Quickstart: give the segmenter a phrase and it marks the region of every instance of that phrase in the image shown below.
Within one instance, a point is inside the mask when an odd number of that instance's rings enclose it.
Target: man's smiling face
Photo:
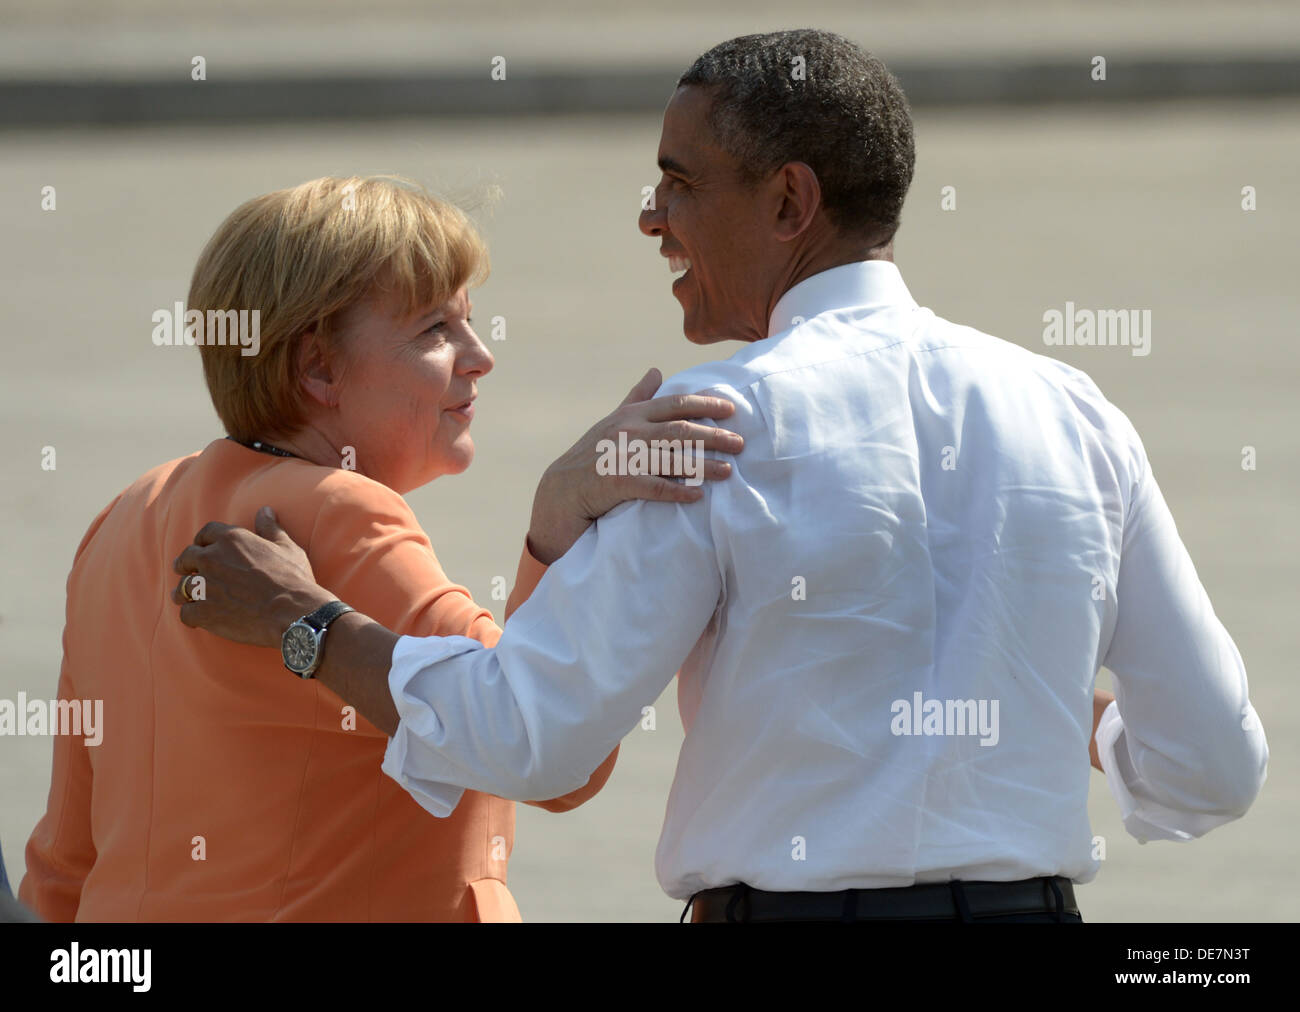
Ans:
[[[644,234],[661,240],[660,250],[674,269],[687,264],[689,269],[672,283],[672,292],[684,308],[684,334],[692,343],[706,344],[728,339],[759,340],[766,337],[771,294],[767,276],[774,243],[770,231],[763,228],[765,206],[762,189],[747,185],[734,158],[715,145],[708,121],[711,99],[707,88],[679,87],[666,108],[657,160],[663,174],[654,193],[654,209],[642,211],[638,225]]]

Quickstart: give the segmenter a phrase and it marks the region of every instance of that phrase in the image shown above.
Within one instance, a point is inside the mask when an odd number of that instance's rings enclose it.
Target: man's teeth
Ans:
[[[689,258],[678,256],[673,256],[669,255],[668,259],[670,271],[675,274],[688,270],[691,266],[691,262]]]

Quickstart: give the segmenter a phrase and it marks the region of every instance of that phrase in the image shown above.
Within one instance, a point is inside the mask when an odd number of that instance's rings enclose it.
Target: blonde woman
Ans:
[[[224,220],[198,259],[187,300],[190,311],[259,311],[257,354],[236,343],[199,345],[208,389],[226,434],[195,454],[161,465],[137,480],[96,517],[80,545],[69,580],[60,698],[103,699],[106,728],[99,748],[57,737],[48,809],[28,842],[20,899],[49,920],[376,920],[511,921],[521,917],[505,881],[514,828],[514,803],[469,791],[446,819],[433,818],[380,769],[387,738],[315,679],[285,677],[280,656],[185,627],[167,599],[172,562],[206,520],[251,525],[259,505],[273,503],[280,522],[306,549],[318,581],[360,611],[407,635],[468,635],[491,647],[501,633],[492,616],[446,575],[402,494],[468,467],[474,454],[471,426],[479,386],[494,358],[472,329],[469,289],[487,273],[487,252],[465,214],[401,180],[325,178],[252,199]],[[541,481],[507,614],[532,591],[550,562],[598,515],[630,497],[693,501],[699,490],[658,477],[597,477],[595,443],[622,430],[645,439],[685,435],[717,450],[736,451],[740,438],[712,426],[671,420],[728,416],[733,405],[705,396],[647,401],[659,382],[652,370],[622,405],[550,468]],[[601,790],[616,760],[616,748],[582,787],[562,798],[533,802],[556,812],[572,808]],[[704,477],[724,477],[729,465],[710,460]]]

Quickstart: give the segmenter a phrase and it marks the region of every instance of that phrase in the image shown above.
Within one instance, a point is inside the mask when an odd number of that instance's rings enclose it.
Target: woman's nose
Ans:
[[[469,374],[486,374],[494,367],[495,359],[491,351],[471,327],[472,340],[458,359],[458,371]]]

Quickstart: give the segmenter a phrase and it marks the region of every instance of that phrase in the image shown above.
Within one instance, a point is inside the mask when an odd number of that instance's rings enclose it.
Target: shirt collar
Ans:
[[[914,308],[918,307],[905,284],[897,267],[892,261],[872,260],[840,265],[807,278],[787,290],[777,302],[769,321],[768,338],[792,328],[796,316],[807,320],[823,312],[852,307],[875,305],[902,305]]]

